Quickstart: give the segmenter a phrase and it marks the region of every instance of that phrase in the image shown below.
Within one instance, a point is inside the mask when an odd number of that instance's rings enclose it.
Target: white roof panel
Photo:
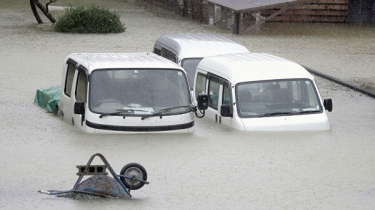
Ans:
[[[234,85],[241,82],[265,80],[281,79],[304,78],[308,78],[313,79],[313,76],[304,68],[300,65],[289,60],[268,54],[262,53],[240,53],[236,54],[230,54],[206,57],[200,62],[197,68],[207,71],[224,78],[228,78],[232,83]]]
[[[176,54],[180,58],[200,58],[208,56],[230,53],[241,53],[250,52],[247,48],[240,44],[230,39],[223,36],[217,34],[201,33],[174,33],[172,34],[165,34],[159,37],[155,44],[167,49],[172,52]]]
[[[181,67],[174,63],[153,53],[75,53],[68,56],[67,59],[70,58],[79,64],[83,66],[90,72],[95,69],[112,68],[155,68],[178,69],[182,69]]]

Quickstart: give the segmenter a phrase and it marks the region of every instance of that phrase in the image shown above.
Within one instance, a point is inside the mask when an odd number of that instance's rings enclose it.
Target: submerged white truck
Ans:
[[[199,63],[204,57],[224,54],[237,53],[246,53],[250,51],[244,46],[230,39],[218,34],[200,33],[172,33],[170,34],[165,34],[159,37],[156,41],[154,45],[153,52],[156,54],[166,58],[182,66],[187,73],[192,90],[194,86],[194,80],[196,69]]]
[[[313,76],[304,68],[300,65],[289,60],[268,54],[262,53],[239,53],[205,57],[198,65],[196,74],[194,91],[197,96],[202,93],[208,93],[208,108],[206,111],[206,117],[222,124],[233,127],[240,130],[251,131],[285,131],[308,130],[329,130],[330,127],[326,111],[332,111],[332,99],[326,99],[322,100]]]
[[[156,132],[194,132],[194,112],[198,117],[197,107],[192,104],[192,98],[186,73],[182,67],[162,57],[152,53],[75,53],[67,56],[63,65],[61,95],[57,113],[65,120],[87,133],[133,133]],[[204,110],[207,106],[207,96],[201,94],[199,108]]]

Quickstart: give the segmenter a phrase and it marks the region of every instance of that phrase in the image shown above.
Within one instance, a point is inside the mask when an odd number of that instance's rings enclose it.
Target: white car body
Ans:
[[[296,63],[282,58],[267,54],[259,53],[239,53],[205,57],[198,65],[195,79],[194,94],[207,93],[208,97],[208,108],[206,111],[206,117],[221,123],[235,128],[240,130],[251,131],[284,131],[307,130],[329,130],[330,127],[325,109],[332,110],[332,103],[331,99],[322,100],[313,77],[306,69]],[[223,109],[227,109],[227,113],[222,113]]]
[[[87,133],[144,133],[175,132],[188,133],[194,131],[194,113],[191,113],[191,107],[192,99],[186,72],[178,65],[152,53],[75,53],[67,56],[63,65],[61,101],[58,105],[58,114],[65,120]],[[177,107],[170,110],[162,110],[170,107]]]
[[[207,56],[211,56],[223,54],[236,53],[245,53],[250,51],[246,47],[234,41],[223,36],[217,34],[199,33],[174,33],[170,34],[165,34],[159,37],[155,43],[153,50],[153,52],[174,62],[183,67],[187,73],[191,84],[191,89],[193,89],[194,84],[194,79],[196,68],[198,64],[203,58]]]

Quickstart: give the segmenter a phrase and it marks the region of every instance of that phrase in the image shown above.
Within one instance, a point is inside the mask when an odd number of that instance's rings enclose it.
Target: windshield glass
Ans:
[[[100,116],[115,115],[150,115],[163,109],[174,107],[185,107],[168,111],[165,115],[184,113],[189,112],[189,105],[191,104],[190,93],[187,83],[186,77],[183,71],[177,70],[167,69],[107,69],[105,70],[95,70],[91,75],[90,80],[89,107],[93,113],[105,114]]]
[[[312,81],[308,79],[295,79],[293,80],[282,80],[262,81],[243,83],[238,84],[236,87],[236,94],[238,111],[239,117],[258,117],[279,116],[294,115],[296,114],[319,113],[323,111],[318,96],[317,91]]]
[[[184,69],[187,73],[189,79],[190,85],[190,89],[193,89],[194,85],[194,84],[196,69],[199,63],[203,58],[190,58],[188,59],[183,59],[182,63],[181,64]]]

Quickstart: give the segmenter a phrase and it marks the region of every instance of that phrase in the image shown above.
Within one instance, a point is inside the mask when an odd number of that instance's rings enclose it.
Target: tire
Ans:
[[[137,163],[128,163],[130,164],[126,164],[122,169],[120,173],[120,175],[130,176],[131,177],[135,176],[137,179],[145,181],[147,180],[147,173],[144,167],[141,165]],[[124,184],[129,190],[135,190],[139,189],[143,187],[145,183],[140,181],[134,181],[133,185],[132,182],[132,181],[133,180],[122,177],[120,177],[121,180]]]

